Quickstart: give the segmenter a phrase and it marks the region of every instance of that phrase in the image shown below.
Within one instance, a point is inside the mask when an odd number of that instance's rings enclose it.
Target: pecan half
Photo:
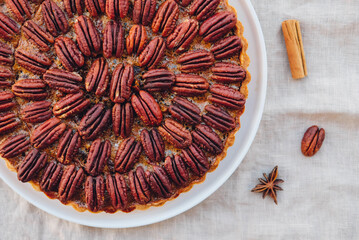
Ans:
[[[246,77],[246,70],[242,67],[236,64],[220,62],[215,64],[214,67],[212,67],[211,71],[213,72],[212,79],[218,82],[225,83],[231,83],[242,82]]]
[[[41,5],[41,9],[42,13],[46,26],[47,30],[55,37],[61,34],[63,34],[67,33],[69,29],[69,25],[65,15],[63,11],[59,8],[57,4],[51,0],[45,0]]]
[[[51,66],[52,62],[47,56],[41,53],[37,52],[38,53],[33,53],[27,52],[23,50],[17,50],[15,53],[15,58],[18,64],[19,65],[24,68],[33,73],[36,74],[40,75],[45,73],[47,69]]]
[[[36,148],[41,149],[42,149],[49,146],[57,140],[58,140],[64,131],[65,131],[66,127],[65,123],[62,123],[60,119],[56,118],[53,118],[48,120],[43,123],[32,132],[30,139],[31,144]]]
[[[155,162],[160,162],[165,156],[165,146],[162,138],[157,129],[153,129],[149,131],[147,129],[143,129],[140,136],[142,145],[145,152],[150,161]]]
[[[99,15],[104,12],[105,12],[106,2],[106,0],[85,0],[85,5],[87,9],[90,14],[90,16],[95,17]]]
[[[126,45],[127,53],[130,54],[134,53],[135,54],[140,54],[145,47],[145,46],[147,42],[147,35],[145,27],[141,25],[135,25],[133,26],[132,26],[126,39]]]
[[[16,82],[12,87],[12,92],[17,96],[25,99],[34,100],[42,100],[46,98],[47,97],[46,84],[40,79],[21,79]]]
[[[89,176],[86,178],[85,187],[85,192],[87,208],[91,211],[94,212],[100,211],[104,205],[105,199],[104,191],[105,189],[105,184],[103,176],[91,177],[93,176]]]
[[[202,118],[203,120],[207,125],[212,127],[218,130],[223,132],[227,132],[232,130],[236,127],[236,123],[235,120],[228,112],[221,108],[213,105],[208,105],[204,108],[207,112],[207,114],[203,115]]]
[[[199,29],[197,20],[192,19],[188,19],[177,26],[174,31],[167,39],[167,45],[169,49],[176,49],[175,53],[180,53],[187,49],[193,41],[197,34]]]
[[[75,165],[70,165],[65,169],[59,184],[58,195],[60,201],[64,203],[70,200],[76,194],[78,189],[80,188],[83,182],[85,174],[84,175],[84,170],[80,167],[77,171]]]
[[[70,18],[72,18],[74,13],[76,14],[76,12],[79,16],[83,14],[84,3],[83,0],[64,0],[64,4],[65,10],[67,14]]]
[[[221,40],[212,46],[211,51],[213,55],[214,55],[215,59],[219,60],[229,58],[237,54],[240,54],[242,48],[242,44],[241,39],[237,36],[231,36]]]
[[[237,20],[236,16],[233,12],[224,11],[222,12],[216,13],[216,14],[204,21],[200,28],[199,33],[199,35],[203,36],[204,41],[211,42],[213,42],[220,39],[226,35],[228,33],[236,26]]]
[[[102,103],[98,103],[88,110],[88,111],[81,121],[78,128],[79,132],[83,139],[88,140],[92,140],[96,138],[99,133],[100,133],[108,127],[108,123],[111,117],[111,110],[106,110],[104,105]]]
[[[126,184],[124,177],[118,173],[116,173],[113,176],[109,174],[106,175],[106,185],[107,191],[111,201],[112,206],[116,209],[126,209],[128,205],[127,185]]]
[[[166,157],[164,167],[168,175],[171,179],[174,182],[179,186],[183,186],[187,185],[189,179],[189,175],[184,162],[181,156],[179,155],[175,155],[175,156],[171,158],[170,156]]]
[[[241,109],[244,107],[246,100],[245,101],[245,96],[237,90],[233,88],[219,84],[215,84],[211,86],[210,91],[213,94],[208,99],[214,103],[233,109]]]
[[[29,149],[30,145],[30,141],[28,140],[27,136],[23,134],[18,134],[20,135],[15,135],[8,138],[0,145],[0,155],[4,158],[10,158],[15,157],[25,152]]]
[[[26,156],[20,165],[18,169],[17,175],[18,179],[22,182],[27,182],[33,179],[37,174],[44,166],[47,160],[47,156],[46,153],[42,153],[36,149],[32,149]]]
[[[159,132],[165,140],[174,146],[174,147],[183,149],[184,148],[188,147],[192,142],[192,138],[191,134],[184,126],[177,122],[171,119],[166,119],[164,124],[158,128]]]
[[[92,176],[96,176],[103,172],[103,170],[110,156],[111,152],[111,145],[110,141],[107,140],[103,142],[102,143],[101,139],[96,139],[91,145],[86,162],[85,167],[86,172]]]
[[[183,54],[177,59],[177,62],[181,64],[180,70],[183,72],[198,72],[204,70],[205,70],[213,65],[214,61],[214,57],[213,56],[209,51],[205,50],[193,50],[195,51],[190,51]]]
[[[77,37],[76,38],[79,48],[84,55],[87,56],[92,56],[99,52],[101,48],[101,40],[98,32],[94,24],[91,19],[83,15],[81,15],[81,16],[77,18],[77,21],[74,26]]]
[[[43,122],[51,118],[52,112],[50,108],[51,106],[51,102],[47,101],[37,101],[33,103],[28,105],[21,110],[21,119],[26,122],[31,123],[38,123]]]
[[[191,144],[187,149],[183,149],[181,153],[181,155],[184,160],[191,170],[192,172],[199,176],[201,176],[205,174],[209,169],[209,162],[207,158],[203,152],[196,144]]]
[[[145,26],[149,25],[151,23],[156,11],[156,0],[134,0],[133,13],[133,19],[134,23],[139,24],[141,24]]]
[[[154,69],[148,71],[142,76],[145,81],[144,84],[143,89],[148,90],[146,91],[152,92],[165,91],[171,88],[175,81],[175,77],[174,73],[168,70],[162,69]]]
[[[165,170],[162,168],[157,166],[153,166],[153,171],[151,172],[147,170],[146,173],[147,180],[149,184],[152,191],[156,193],[159,197],[166,198],[170,197],[172,194],[172,188],[171,183],[169,179],[166,174]]]
[[[3,65],[7,65],[11,66],[13,63],[13,51],[11,47],[7,44],[2,42],[0,42],[0,64]],[[1,34],[1,26],[0,27],[0,36]],[[1,21],[0,24],[1,25]]]
[[[126,102],[128,103],[116,104],[115,104],[112,110],[112,114],[113,130],[116,136],[120,136],[124,138],[129,136],[132,130],[132,126],[134,122],[134,116],[133,109],[130,103]]]
[[[82,112],[88,108],[90,104],[90,100],[84,97],[82,91],[78,92],[80,93],[66,95],[66,96],[57,102],[56,103],[53,108],[53,112],[56,117],[61,118],[67,118],[78,114]]]
[[[46,71],[46,72],[43,76],[43,80],[48,84],[50,88],[58,90],[65,93],[75,93],[80,91],[80,88],[79,83],[82,82],[82,78],[79,74],[63,70],[57,69],[51,69]]]
[[[181,6],[186,7],[194,0],[174,0],[181,5]]]
[[[103,35],[104,35],[103,46],[103,53],[104,57],[109,58],[113,56],[119,58],[122,56],[125,46],[125,36],[124,29],[121,24],[120,22],[110,21],[106,24]]]
[[[35,23],[31,20],[29,20],[24,23],[22,30],[27,38],[41,50],[45,52],[46,52],[50,50],[50,48],[49,44],[54,44],[54,37],[43,30]]]
[[[0,38],[7,40],[10,39],[20,32],[20,30],[16,22],[12,19],[1,12],[0,13]]]
[[[129,184],[132,195],[135,201],[141,204],[145,204],[151,200],[150,187],[146,179],[145,173],[142,167],[140,165],[136,170],[132,170],[128,175],[129,179]]]
[[[134,79],[134,71],[132,65],[126,64],[126,65],[122,63],[122,64],[117,65],[117,66],[113,72],[112,75],[110,86],[110,98],[113,102],[118,103],[122,103],[130,98],[131,93],[131,89]]]
[[[57,164],[54,162],[50,162],[47,166],[42,177],[40,184],[40,188],[44,191],[56,191],[59,183],[61,179],[63,172],[63,170],[62,165],[58,164]]]
[[[141,67],[147,67],[148,69],[152,69],[156,67],[156,66],[162,59],[164,57],[166,44],[165,43],[162,37],[155,37],[154,39],[149,42],[149,43],[142,52],[139,57],[139,63]]]
[[[175,97],[172,101],[172,105],[170,105],[169,109],[169,113],[171,114],[173,118],[181,122],[184,122],[192,125],[197,124],[201,121],[201,117],[200,115],[201,111],[197,105],[184,98],[180,97]]]
[[[95,92],[96,96],[100,96],[104,95],[108,85],[109,80],[108,65],[107,61],[103,58],[98,58],[93,62],[85,80],[85,87],[88,92]]]
[[[117,17],[123,18],[126,17],[129,9],[129,0],[107,0],[106,3],[106,12],[107,16],[111,19],[115,19]]]
[[[57,55],[59,59],[62,64],[68,71],[73,72],[75,68],[81,67],[84,65],[85,61],[84,57],[81,52],[76,45],[70,38],[61,36],[55,40],[55,50]]]
[[[177,75],[176,76],[176,80],[171,90],[178,94],[176,95],[185,96],[197,96],[206,93],[209,87],[209,84],[206,79],[200,76],[191,74],[179,74]]]
[[[77,131],[73,132],[70,128],[64,132],[64,133],[59,142],[57,149],[57,154],[56,156],[58,161],[62,163],[67,165],[73,161],[81,145],[81,139],[78,132]]]
[[[121,173],[124,173],[130,170],[138,159],[141,154],[142,150],[141,143],[136,141],[134,137],[132,136],[123,141],[120,145],[117,152],[114,160],[115,164],[115,170]]]
[[[17,127],[18,127],[19,123],[16,119],[15,116],[15,114],[11,112],[6,112],[8,113],[4,113],[0,114],[0,135],[3,134],[7,133],[13,130]]]
[[[189,10],[190,15],[195,16],[197,16],[196,17],[198,21],[202,21],[208,18],[214,14],[220,2],[220,0],[194,0],[194,1]]]
[[[179,8],[175,1],[173,0],[168,0],[161,4],[152,23],[152,29],[154,33],[156,33],[161,32],[163,37],[166,37],[170,35],[173,31],[176,25],[177,19],[178,21],[179,12]]]
[[[224,146],[222,141],[218,135],[209,127],[207,125],[199,124],[192,133],[192,137],[194,142],[200,147],[206,151],[213,154],[220,154],[223,150]]]
[[[131,103],[135,111],[142,121],[148,126],[155,126],[159,125],[162,121],[163,117],[161,109],[159,105],[156,101],[148,92],[142,90],[137,93],[138,94],[133,94],[131,98]]]
[[[14,101],[13,103],[14,95],[12,92],[8,92],[2,91],[4,92],[0,92],[0,112],[3,112],[9,110],[15,106],[16,104]]]
[[[0,66],[0,87],[7,87],[11,86],[11,82],[7,81],[9,79],[14,77],[15,76],[11,69],[8,69],[10,68]],[[1,65],[1,61],[0,63]]]
[[[319,149],[320,149],[325,138],[325,131],[322,127],[321,130],[318,126],[314,125],[307,129],[302,139],[301,146],[301,150],[304,156],[306,156],[310,157],[316,154]]]
[[[31,6],[27,0],[5,0],[7,6],[13,14],[17,21],[21,22],[21,23],[25,21],[25,17],[26,18],[30,19],[32,14]]]

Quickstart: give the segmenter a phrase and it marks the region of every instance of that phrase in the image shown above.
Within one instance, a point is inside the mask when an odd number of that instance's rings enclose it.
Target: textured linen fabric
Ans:
[[[274,0],[270,1],[253,0],[253,4],[260,20],[265,38],[268,57],[268,87],[266,103],[262,121],[253,145],[240,166],[225,184],[206,200],[192,209],[172,219],[144,227],[118,230],[92,228],[70,223],[47,214],[28,203],[9,188],[4,182],[0,181],[0,239],[286,239],[359,239],[359,86],[359,0]],[[281,22],[291,18],[300,20],[309,76],[300,80],[292,80],[281,29]],[[278,193],[278,206],[269,198],[262,200],[261,195],[250,192],[263,172],[269,173],[275,165],[279,165],[279,178],[284,179],[283,192]],[[326,138],[320,151],[313,158],[305,158],[300,151],[300,141],[306,129],[314,123],[326,129]]]

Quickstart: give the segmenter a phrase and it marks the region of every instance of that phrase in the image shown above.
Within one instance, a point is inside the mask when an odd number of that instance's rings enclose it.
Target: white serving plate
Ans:
[[[130,213],[117,212],[116,214],[108,214],[104,213],[94,214],[87,212],[78,212],[71,207],[63,205],[57,200],[52,200],[46,197],[42,192],[38,192],[33,189],[29,183],[25,184],[21,183],[17,179],[16,173],[9,171],[2,159],[0,162],[0,177],[6,183],[16,192],[28,201],[37,207],[53,215],[66,220],[88,226],[108,228],[123,228],[141,226],[150,224],[170,218],[184,212],[198,204],[208,197],[220,187],[231,175],[237,168],[248,151],[253,141],[259,126],[263,111],[265,100],[267,81],[267,64],[265,44],[260,24],[252,5],[249,0],[229,0],[229,4],[236,8],[238,16],[244,27],[244,37],[249,41],[249,47],[247,53],[251,60],[249,69],[252,79],[249,85],[249,96],[246,105],[246,109],[241,118],[241,128],[236,134],[236,138],[233,146],[228,149],[226,158],[221,161],[217,169],[213,172],[207,174],[206,179],[203,183],[194,186],[189,192],[183,193],[175,199],[166,203],[160,207],[152,207],[146,210],[136,210]]]

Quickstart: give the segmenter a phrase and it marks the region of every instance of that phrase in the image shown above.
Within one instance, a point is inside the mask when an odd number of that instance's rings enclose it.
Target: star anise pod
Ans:
[[[279,190],[283,190],[282,188],[277,185],[284,182],[282,179],[277,179],[278,173],[278,166],[276,166],[271,172],[268,177],[265,173],[263,173],[264,179],[263,178],[259,178],[260,184],[256,185],[257,186],[250,191],[254,192],[259,193],[263,192],[263,198],[264,198],[268,195],[273,198],[274,201],[277,205],[277,195],[276,191]]]

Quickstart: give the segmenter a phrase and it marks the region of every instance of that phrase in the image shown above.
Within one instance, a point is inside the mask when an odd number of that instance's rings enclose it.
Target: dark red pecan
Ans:
[[[98,103],[91,108],[82,119],[80,123],[78,128],[79,132],[83,139],[88,140],[92,140],[96,138],[99,133],[100,133],[108,127],[108,123],[111,117],[111,110],[106,110],[104,105],[102,103]]]
[[[59,59],[62,64],[68,71],[73,72],[75,68],[81,67],[84,65],[85,61],[84,57],[81,52],[76,45],[70,38],[61,36],[55,40],[55,50],[57,55]]]
[[[0,114],[0,135],[7,133],[15,129],[19,124],[15,117],[15,114],[11,112],[6,112],[8,113],[4,113]]]
[[[4,92],[0,92],[0,112],[3,112],[9,110],[15,106],[16,104],[17,103],[13,102],[14,94],[12,92],[8,92],[2,91]]]
[[[197,124],[201,121],[201,117],[200,115],[201,111],[197,105],[184,98],[180,97],[176,97],[172,100],[172,104],[169,108],[169,112],[172,116],[175,119],[181,122],[184,122],[192,125]]]
[[[17,50],[15,53],[15,58],[18,64],[19,65],[24,68],[33,73],[36,74],[40,75],[45,73],[47,69],[51,66],[52,62],[47,56],[41,53],[37,52],[38,53],[33,53],[27,52],[23,50]]]
[[[213,154],[220,154],[223,150],[224,146],[222,141],[218,135],[209,127],[207,125],[199,124],[192,133],[192,137],[194,142],[200,147],[206,151]]]
[[[42,168],[44,167],[47,160],[47,156],[46,153],[42,153],[36,149],[32,149],[26,156],[20,165],[18,169],[17,175],[18,179],[22,182],[27,182],[33,179]]]
[[[150,161],[155,162],[159,162],[164,159],[165,153],[165,146],[162,138],[157,129],[153,129],[149,131],[147,129],[143,129],[140,136],[142,145],[145,152]]]
[[[130,29],[129,34],[126,39],[126,45],[127,53],[130,54],[134,53],[135,54],[140,54],[145,47],[145,46],[147,42],[147,35],[145,27],[141,25],[135,25]]]
[[[0,64],[3,65],[10,65],[10,67],[13,63],[13,52],[12,48],[8,44],[1,42],[0,43]],[[1,34],[1,21],[0,23],[0,36]],[[0,77],[1,79],[1,74]]]
[[[154,33],[156,33],[161,32],[163,37],[166,37],[170,35],[174,29],[179,15],[179,8],[175,1],[173,0],[168,0],[161,4],[152,23],[152,29]]]
[[[32,14],[31,6],[27,0],[5,0],[7,6],[10,10],[16,19],[17,21],[21,22],[21,23],[25,21],[25,17],[26,18],[30,19]]]
[[[207,158],[203,152],[196,144],[191,144],[187,149],[183,149],[181,153],[182,157],[188,166],[192,171],[195,175],[201,176],[205,174],[209,169],[209,162]]]
[[[109,18],[114,19],[118,17],[123,18],[127,16],[127,13],[129,9],[129,0],[107,0],[106,3],[106,13]]]
[[[122,26],[120,22],[113,21],[109,21],[106,25],[103,35],[104,35],[103,46],[103,53],[104,57],[109,58],[113,56],[119,58],[122,56],[125,46],[125,36],[124,29]]]
[[[116,154],[114,162],[115,162],[115,170],[121,173],[124,173],[130,170],[136,162],[141,154],[142,150],[141,143],[136,141],[134,137],[132,136],[123,141],[120,145]]]
[[[165,140],[174,146],[174,147],[183,149],[184,148],[188,147],[192,142],[192,138],[191,134],[184,126],[177,122],[171,119],[166,119],[164,124],[158,128],[159,132]]]
[[[132,195],[135,201],[141,204],[145,204],[151,200],[150,187],[146,179],[145,173],[142,167],[140,165],[136,170],[132,170],[128,175],[129,179],[129,184]]]
[[[164,169],[160,167],[156,166],[153,166],[153,170],[152,172],[148,170],[146,172],[146,177],[152,191],[156,193],[159,197],[165,198],[169,198],[172,194],[172,188],[171,183]]]
[[[93,176],[89,176],[86,178],[85,187],[85,192],[87,208],[91,211],[94,212],[100,211],[104,205],[105,199],[104,191],[105,189],[105,184],[103,176],[91,177]]]
[[[20,30],[16,22],[12,19],[4,14],[5,13],[0,12],[0,38],[7,40],[10,39],[20,32]]]
[[[174,0],[181,5],[181,6],[186,7],[194,0]]]
[[[134,23],[139,24],[141,24],[145,26],[149,25],[151,23],[156,11],[156,0],[134,0],[133,15],[133,19]]]
[[[110,86],[110,98],[113,102],[118,103],[122,103],[130,98],[131,93],[131,89],[134,79],[134,71],[132,65],[126,64],[126,65],[122,63],[118,65],[117,66],[113,72],[112,75]]]
[[[178,58],[177,62],[181,64],[180,70],[183,72],[198,72],[204,70],[205,70],[213,65],[214,61],[214,57],[213,56],[209,51],[205,50],[193,50],[195,51],[190,51],[183,54]]]
[[[198,21],[202,21],[208,18],[214,14],[220,2],[220,0],[194,0],[194,1],[189,10],[190,15],[195,16],[197,16],[196,17]]]
[[[220,62],[221,63],[217,63],[212,67],[211,71],[213,72],[212,79],[218,82],[225,83],[231,83],[242,82],[246,77],[246,70],[242,67],[236,64]]]
[[[109,174],[106,175],[106,183],[107,191],[111,201],[112,206],[116,209],[126,209],[128,205],[127,185],[126,184],[124,177],[118,173],[114,173],[116,174],[113,176]]]
[[[206,20],[205,20],[201,26],[199,31],[199,35],[203,36],[204,41],[211,42],[213,42],[220,39],[226,35],[228,33],[236,26],[237,20],[236,16],[234,13],[226,11],[222,11],[224,12],[219,12],[214,15]]]
[[[56,103],[53,108],[53,112],[56,117],[61,118],[67,118],[78,114],[82,112],[88,108],[90,104],[90,100],[84,97],[82,91],[78,92],[80,93],[66,95],[66,96],[57,102]]]
[[[70,128],[64,132],[64,133],[59,142],[57,150],[57,154],[56,156],[58,161],[62,163],[67,165],[73,161],[81,145],[81,139],[78,132],[77,131],[73,132]]]
[[[176,76],[176,80],[171,90],[178,94],[176,95],[185,96],[197,96],[206,93],[209,87],[209,84],[206,79],[200,76],[191,74],[179,74],[177,75]]]
[[[163,117],[161,109],[159,105],[156,101],[148,92],[142,90],[137,93],[138,94],[133,94],[131,99],[131,103],[135,111],[142,121],[148,126],[158,126],[162,121]]]
[[[101,96],[104,95],[108,85],[109,80],[108,65],[107,61],[103,58],[98,58],[93,62],[85,80],[85,87],[88,92],[92,92],[93,90],[97,96]]]
[[[73,198],[77,192],[78,189],[82,186],[85,174],[82,168],[79,168],[77,171],[75,165],[68,165],[70,166],[66,167],[62,176],[61,180],[59,184],[58,195],[59,200],[64,203],[65,203]]]
[[[88,11],[92,17],[95,17],[99,15],[104,12],[105,12],[106,2],[106,0],[85,0],[85,5]]]
[[[301,150],[304,156],[310,157],[316,154],[319,149],[320,149],[325,138],[325,131],[322,127],[321,130],[318,126],[314,125],[310,127],[309,127],[305,133],[302,139],[301,146]]]
[[[101,48],[101,41],[100,36],[94,24],[91,19],[83,15],[81,15],[81,16],[77,18],[77,21],[74,26],[77,37],[76,38],[79,48],[84,55],[87,56],[92,56],[99,52]]]
[[[229,58],[235,55],[240,53],[242,48],[242,44],[241,39],[237,36],[231,36],[221,40],[212,46],[211,51],[213,55],[214,55],[215,59],[219,60]]]
[[[8,80],[11,78],[13,78],[15,76],[11,69],[8,69],[10,68],[0,66],[0,87],[7,87],[11,86],[11,82],[7,81]],[[0,63],[1,65],[1,60]]]
[[[197,20],[192,19],[188,19],[190,20],[186,20],[177,26],[174,31],[167,39],[167,45],[169,49],[176,49],[175,53],[180,53],[187,49],[193,41],[197,34],[199,29]]]
[[[25,99],[34,100],[42,100],[46,98],[47,97],[46,84],[40,79],[21,79],[16,82],[12,87],[12,92],[17,96]]]
[[[208,105],[204,108],[207,112],[208,113],[202,116],[204,122],[208,125],[218,130],[223,132],[227,132],[232,130],[236,127],[236,123],[235,120],[228,112],[221,108],[213,105]]]
[[[45,0],[41,5],[41,9],[42,13],[46,26],[47,30],[55,37],[61,34],[67,33],[69,29],[69,25],[65,15],[63,11],[59,8],[57,4],[51,0]]]
[[[0,145],[0,155],[4,158],[10,158],[15,157],[25,152],[29,149],[30,145],[30,141],[28,140],[27,136],[23,134],[18,134],[20,135],[15,135],[8,138]]]
[[[47,166],[42,177],[40,184],[40,188],[44,191],[56,191],[61,178],[63,173],[63,170],[62,165],[58,164],[57,164],[54,162],[50,162]]]
[[[144,84],[143,89],[148,90],[146,91],[152,92],[165,91],[171,88],[175,81],[175,77],[174,73],[168,70],[162,69],[154,69],[148,71],[142,76],[145,81]]]
[[[57,69],[51,69],[46,71],[46,72],[43,76],[43,80],[48,84],[50,88],[58,90],[65,93],[75,93],[80,91],[80,86],[78,84],[82,82],[82,78],[79,74],[63,70]]]
[[[64,0],[64,2],[65,10],[67,14],[70,18],[73,17],[74,12],[76,15],[76,12],[79,16],[83,14],[84,2],[83,0]]]
[[[219,84],[215,84],[211,86],[210,91],[212,93],[212,97],[207,98],[214,103],[233,109],[241,109],[244,107],[246,100],[245,101],[245,96],[237,90],[233,88],[223,85]]]
[[[37,101],[33,103],[28,105],[21,110],[21,119],[26,122],[31,123],[38,123],[43,122],[51,118],[52,114],[52,112],[50,108],[51,106],[51,102],[47,101]]]
[[[60,119],[56,118],[53,118],[48,120],[43,123],[32,132],[30,139],[31,144],[36,148],[40,149],[45,148],[49,146],[57,140],[58,140],[64,131],[65,131],[66,127],[65,123],[62,123]]]
[[[91,145],[86,162],[85,167],[86,172],[92,176],[96,176],[103,172],[103,170],[110,156],[111,152],[111,145],[110,141],[107,140],[103,142],[102,143],[101,139],[96,139]]]
[[[175,156],[171,158],[170,156],[166,157],[164,167],[168,175],[171,179],[175,183],[180,186],[184,186],[187,185],[189,179],[189,175],[184,162],[181,156],[179,155],[175,155]]]
[[[133,109],[130,103],[128,101],[127,103],[117,104],[115,104],[113,108],[112,113],[113,130],[116,136],[120,136],[123,138],[127,137],[130,135],[134,121],[134,116]]]
[[[149,42],[149,43],[142,52],[139,57],[139,63],[141,67],[147,67],[148,69],[152,69],[156,67],[157,64],[161,61],[164,56],[165,50],[166,45],[162,37],[155,37],[154,39]]]
[[[50,44],[54,44],[54,37],[43,30],[35,23],[31,20],[29,20],[24,23],[22,29],[26,37],[33,43],[41,50],[45,52],[49,51],[50,49],[49,43]]]

